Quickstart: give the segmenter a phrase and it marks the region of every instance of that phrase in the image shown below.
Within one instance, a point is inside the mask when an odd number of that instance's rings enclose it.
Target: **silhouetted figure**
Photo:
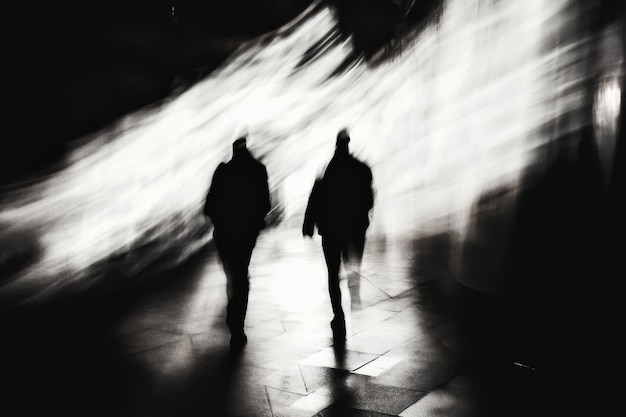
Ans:
[[[329,290],[334,317],[330,324],[336,341],[344,339],[346,333],[344,313],[341,304],[341,293],[339,285],[339,272],[342,260],[360,266],[363,255],[366,231],[369,225],[369,212],[373,206],[372,172],[367,165],[353,157],[349,152],[350,137],[345,129],[340,131],[337,137],[335,154],[328,165],[322,178],[316,180],[308,202],[303,225],[302,235],[312,237],[315,225],[322,238],[322,246],[328,270]]]
[[[248,341],[244,331],[244,322],[248,303],[249,283],[248,270],[252,252],[260,231],[265,227],[265,217],[271,208],[269,193],[267,172],[265,166],[251,155],[246,146],[246,138],[242,137],[233,142],[233,157],[229,162],[220,164],[215,171],[203,211],[211,220],[214,226],[214,240],[226,275],[228,303],[227,310],[227,324],[231,332],[231,349],[238,349]]]

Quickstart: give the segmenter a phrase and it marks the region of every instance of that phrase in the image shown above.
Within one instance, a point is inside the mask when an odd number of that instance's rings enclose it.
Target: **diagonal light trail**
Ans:
[[[534,148],[551,139],[540,129],[563,114],[580,107],[582,82],[579,69],[585,38],[557,47],[547,41],[572,20],[567,0],[506,1],[450,0],[439,23],[423,29],[392,61],[370,68],[364,61],[337,76],[330,76],[352,51],[349,40],[329,44],[323,54],[301,66],[297,66],[307,49],[339,30],[329,9],[320,9],[296,26],[241,49],[223,67],[182,94],[173,96],[157,107],[130,114],[109,128],[96,133],[72,150],[63,169],[35,185],[10,193],[0,209],[0,223],[11,229],[35,229],[42,251],[38,259],[3,286],[0,291],[20,291],[27,296],[50,293],[71,284],[92,282],[95,267],[101,267],[114,257],[149,244],[152,250],[140,252],[151,262],[172,247],[192,241],[203,220],[199,212],[215,165],[229,157],[231,141],[244,132],[250,133],[250,149],[267,164],[272,188],[279,190],[288,216],[299,214],[315,177],[332,153],[336,131],[345,126],[351,129],[354,152],[372,165],[378,199],[373,228],[391,233],[415,233],[423,222],[446,213],[466,210],[480,192],[496,185],[515,184],[522,169],[532,162]],[[464,228],[462,217],[454,227]],[[131,258],[128,265],[142,260]]]

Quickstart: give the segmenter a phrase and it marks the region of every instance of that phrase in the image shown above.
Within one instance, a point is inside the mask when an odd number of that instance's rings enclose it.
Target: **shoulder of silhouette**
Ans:
[[[226,162],[220,162],[216,168],[214,172],[214,176],[218,176],[221,172],[223,172],[225,168],[226,168],[228,163]]]
[[[262,162],[257,159],[249,152],[245,152],[240,156],[238,160],[234,160],[234,159],[228,162],[241,162],[251,166],[260,167],[266,168],[265,167],[265,166]]]
[[[357,170],[364,175],[372,176],[371,169],[367,163],[351,155],[350,156],[350,161],[352,166]]]
[[[264,163],[250,155],[250,158],[253,164],[254,164],[258,167],[265,169],[266,168]]]
[[[364,168],[365,168],[369,169],[369,165],[365,162],[357,158],[352,155],[350,155],[350,159],[356,164]]]
[[[255,175],[259,174],[257,175],[260,177],[265,176],[266,178],[267,174],[267,170],[265,165],[260,161],[251,156],[250,158],[249,165],[256,173]]]

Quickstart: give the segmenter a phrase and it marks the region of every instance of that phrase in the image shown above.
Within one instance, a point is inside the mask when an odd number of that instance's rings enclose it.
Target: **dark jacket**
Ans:
[[[268,184],[268,178],[265,166],[255,158],[246,150],[237,154],[228,163],[220,163],[214,174],[204,207],[204,214],[210,218],[216,230],[234,234],[241,233],[257,233],[266,226],[264,219],[271,207]]]
[[[372,174],[370,168],[364,163],[349,155],[340,155],[336,154],[331,160],[322,178],[316,180],[309,198],[303,226],[303,234],[312,236],[314,226],[317,226],[319,235],[343,237],[357,236],[364,234],[369,225],[369,212],[373,206],[374,200],[372,185]]]

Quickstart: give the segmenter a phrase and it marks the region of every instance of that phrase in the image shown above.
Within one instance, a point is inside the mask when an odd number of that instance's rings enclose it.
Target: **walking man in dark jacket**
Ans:
[[[210,218],[214,227],[213,237],[226,275],[228,303],[227,310],[227,324],[231,333],[231,350],[242,349],[248,340],[244,332],[244,322],[248,305],[249,279],[248,270],[252,252],[261,229],[265,227],[265,217],[271,208],[266,167],[252,156],[246,147],[246,138],[242,137],[233,142],[233,157],[228,163],[220,163],[214,174],[204,207],[204,214]]]
[[[339,283],[339,273],[341,262],[355,262],[360,265],[363,255],[366,231],[369,225],[369,212],[373,206],[372,172],[368,166],[351,155],[348,146],[350,138],[345,128],[338,133],[335,153],[328,165],[322,178],[316,180],[307,205],[302,232],[304,236],[312,237],[315,225],[322,238],[322,245],[328,271],[329,293],[334,317],[331,323],[334,338],[337,342],[346,338],[345,316],[341,304],[341,293]]]

